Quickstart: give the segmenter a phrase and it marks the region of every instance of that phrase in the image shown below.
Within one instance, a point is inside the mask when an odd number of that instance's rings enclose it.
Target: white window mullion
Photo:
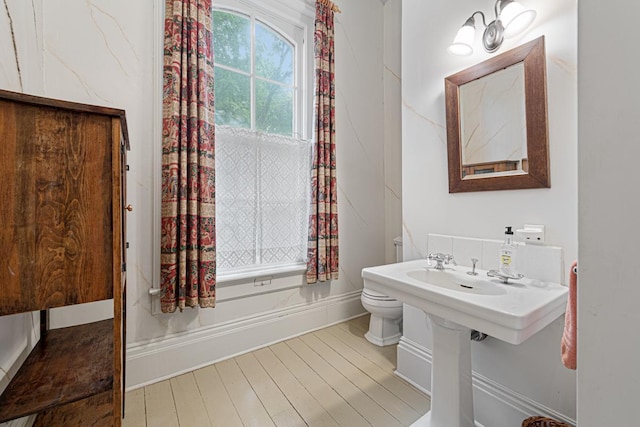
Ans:
[[[241,70],[222,64],[218,63],[214,63],[215,67],[229,71],[246,76],[247,76],[251,77],[251,73]]]
[[[261,265],[261,254],[262,218],[261,195],[260,162],[261,151],[259,145],[256,148],[256,187],[255,210],[257,219],[254,240],[254,257],[257,265]],[[251,119],[251,129],[256,130],[256,99],[255,92],[256,80],[255,49],[256,45],[255,34],[255,25],[256,21],[254,13],[251,16],[251,45],[250,66],[251,64],[250,89]]]
[[[256,110],[255,87],[255,78],[256,74],[255,65],[255,15],[251,14],[251,44],[250,65],[250,69],[251,73],[250,78],[250,98],[251,120],[251,128],[253,131],[256,127]]]
[[[259,76],[256,75],[254,79],[259,80],[269,83],[288,88],[289,89],[296,89],[295,85],[284,83]]]
[[[304,38],[301,46],[297,46],[294,50],[294,57],[293,66],[294,70],[293,83],[293,118],[292,116],[293,123],[292,127],[294,136],[295,135],[301,138],[305,138],[302,134],[304,131],[302,124],[302,118],[304,115],[301,109],[303,104],[300,102],[298,89],[300,86],[302,77],[301,70],[301,52],[304,52]]]
[[[256,165],[257,171],[256,175],[257,179],[257,185],[256,200],[257,206],[256,210],[258,219],[256,237],[256,256],[257,264],[262,264],[262,253],[263,231],[263,220],[262,180],[261,178],[262,164],[261,160],[262,150],[260,146],[257,147],[257,158]]]

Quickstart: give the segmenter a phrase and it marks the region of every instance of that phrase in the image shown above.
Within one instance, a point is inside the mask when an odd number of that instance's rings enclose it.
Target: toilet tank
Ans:
[[[403,254],[402,247],[403,245],[402,240],[402,236],[399,236],[395,238],[394,237],[393,242],[395,247],[396,255],[396,262],[402,262],[403,258]]]

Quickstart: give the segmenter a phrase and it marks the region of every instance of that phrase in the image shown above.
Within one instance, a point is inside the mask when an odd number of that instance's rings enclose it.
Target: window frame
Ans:
[[[314,70],[313,30],[315,11],[302,1],[292,0],[264,0],[259,3],[251,0],[219,0],[213,6],[214,11],[234,13],[249,18],[251,29],[250,85],[251,131],[263,132],[255,128],[255,81],[260,80],[270,82],[270,80],[256,76],[255,68],[255,25],[259,23],[274,31],[294,47],[294,72],[293,85],[294,95],[292,135],[288,136],[311,141],[311,133],[313,116],[314,76],[310,74]],[[217,273],[217,284],[231,284],[253,279],[257,280],[266,276],[285,276],[302,274],[306,269],[306,261],[288,263],[246,266],[245,268],[219,269]],[[248,73],[215,63],[214,56],[214,65],[233,72]]]
[[[311,140],[311,124],[313,117],[313,75],[309,75],[314,66],[313,45],[313,29],[314,17],[313,12],[306,8],[301,8],[300,5],[308,6],[305,2],[293,0],[276,1],[272,0],[253,1],[249,0],[218,0],[213,6],[213,10],[232,13],[248,17],[251,25],[251,48],[250,69],[249,73],[216,63],[214,58],[214,65],[223,69],[249,76],[250,80],[250,106],[251,110],[250,129],[257,130],[255,126],[255,84],[256,80],[279,84],[268,79],[257,76],[255,70],[254,48],[255,44],[255,26],[258,22],[274,31],[284,39],[293,45],[294,51],[294,80],[293,85],[294,95],[292,135],[286,135],[306,140]],[[302,12],[295,13],[296,9]]]

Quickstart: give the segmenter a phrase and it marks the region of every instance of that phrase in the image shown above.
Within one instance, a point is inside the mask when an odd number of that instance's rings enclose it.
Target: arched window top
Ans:
[[[255,27],[256,59],[256,74],[261,77],[282,83],[293,85],[294,81],[294,45],[265,23],[257,22]]]
[[[215,63],[250,73],[251,57],[251,22],[250,17],[238,13],[221,10],[214,10],[213,17],[213,27]]]
[[[216,8],[213,14],[213,26],[216,92],[216,123],[291,136],[300,134],[300,128],[304,119],[304,111],[300,108],[305,95],[300,87],[301,71],[299,45],[294,38],[289,36],[267,22],[251,13],[245,14],[235,10]]]

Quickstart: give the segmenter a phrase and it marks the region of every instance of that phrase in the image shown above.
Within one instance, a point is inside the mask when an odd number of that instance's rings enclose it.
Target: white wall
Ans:
[[[385,217],[383,51],[383,5],[367,0],[350,0],[340,5],[342,13],[336,16],[336,76],[340,249],[341,266],[340,279],[331,283],[291,288],[259,296],[225,300],[223,288],[219,290],[220,301],[214,310],[189,309],[172,315],[151,315],[151,300],[147,293],[152,284],[153,205],[158,202],[154,191],[153,162],[154,144],[153,114],[154,32],[155,2],[60,0],[43,1],[41,14],[32,13],[31,2],[12,0],[8,5],[20,19],[17,37],[19,47],[39,42],[44,48],[29,50],[33,57],[27,71],[44,83],[41,88],[23,84],[24,91],[69,100],[126,109],[132,150],[129,154],[128,199],[135,211],[127,215],[128,239],[127,337],[129,353],[128,386],[133,386],[241,351],[363,312],[358,297],[363,284],[359,274],[363,267],[385,263],[385,251]],[[0,65],[0,87],[21,91],[12,63],[12,52],[6,48],[7,22],[0,7]],[[263,329],[271,326],[269,334],[250,338],[236,333],[259,321]],[[190,346],[205,340],[215,351],[204,350],[194,355]],[[279,314],[284,312],[308,320],[284,322]],[[38,31],[27,30],[38,22]],[[0,361],[5,355],[4,344],[0,353]]]
[[[401,98],[401,24],[402,0],[391,0],[385,2],[384,11],[384,153],[385,199],[385,263],[391,263],[396,261],[396,254],[393,239],[402,234],[402,202],[401,198],[402,190],[402,159]]]
[[[637,161],[640,157],[637,124],[640,115],[638,70],[640,66],[637,39],[632,32],[637,24],[635,18],[640,12],[640,3],[624,2],[624,13],[617,13],[602,2],[593,0],[580,0],[578,36],[580,46],[579,63],[579,200],[578,371],[578,420],[580,427],[593,427],[607,425],[638,426],[637,398],[640,394],[640,341],[638,337],[640,289],[640,264],[638,260],[640,233],[637,223],[640,206],[637,185]],[[597,28],[615,28],[615,31],[598,31]]]
[[[402,7],[402,195],[404,256],[407,260],[423,257],[427,251],[427,233],[493,239],[501,239],[505,225],[521,226],[525,223],[546,224],[547,244],[564,247],[566,267],[577,255],[577,83],[576,1],[571,0],[539,2],[527,1],[521,2],[537,8],[538,16],[531,29],[522,36],[507,40],[499,52],[503,52],[542,35],[546,36],[547,77],[551,189],[541,189],[448,194],[448,188],[444,83],[445,77],[489,58],[478,41],[473,55],[469,57],[454,57],[445,52],[457,30],[474,10],[480,9],[493,16],[493,1],[457,0],[454,5],[450,2],[426,2],[419,0],[404,0]],[[520,346],[511,346],[490,338],[483,342],[473,344],[473,365],[476,372],[499,385],[501,389],[522,397],[551,413],[560,413],[567,419],[575,419],[575,373],[561,366],[559,351],[563,322],[562,318]],[[427,354],[431,345],[428,327],[422,313],[407,306],[405,310],[405,338]],[[519,420],[504,418],[502,413],[488,413],[477,410],[481,423],[497,427],[516,424]],[[429,388],[429,377],[425,375],[416,381],[425,388]],[[398,372],[403,373],[403,355],[399,354]],[[470,260],[457,260],[466,264]]]

